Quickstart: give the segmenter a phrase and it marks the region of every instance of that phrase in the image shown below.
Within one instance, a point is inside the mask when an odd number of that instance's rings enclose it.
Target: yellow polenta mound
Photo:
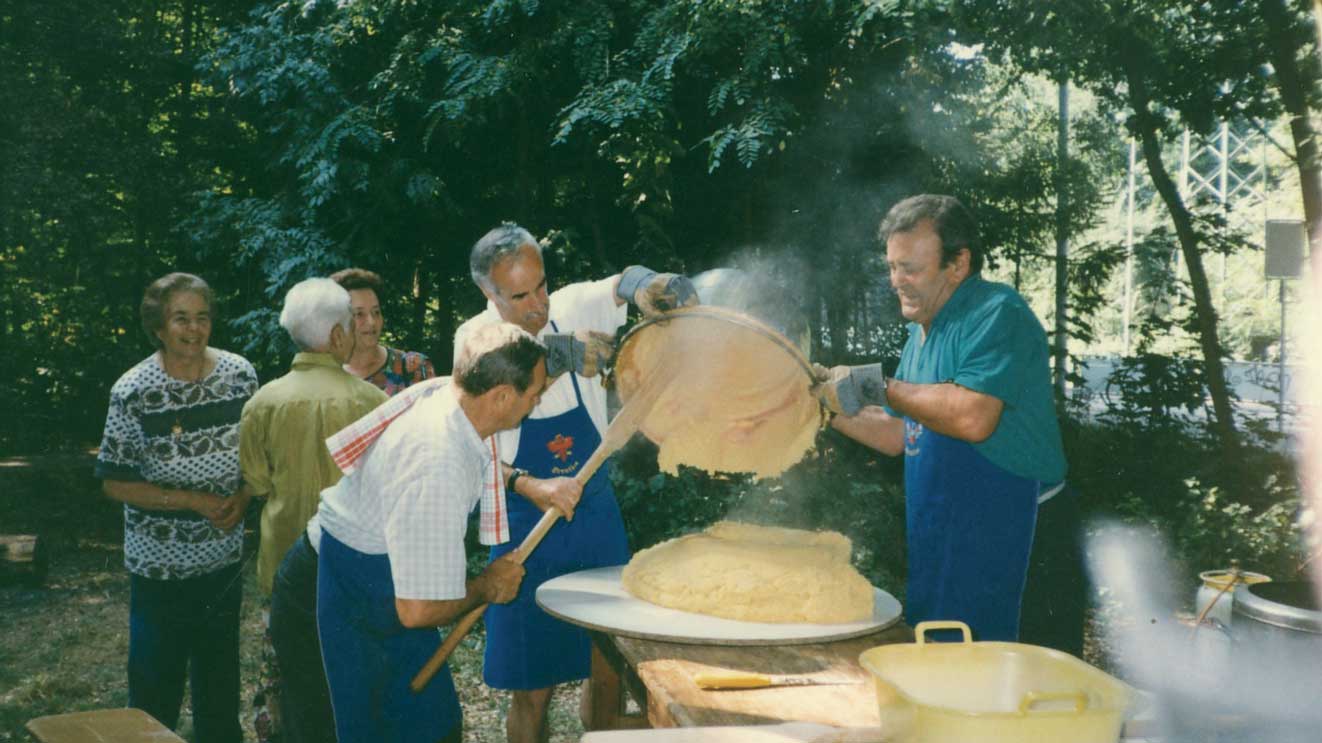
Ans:
[[[836,532],[817,532],[722,521],[704,531],[669,540],[637,553],[623,571],[623,589],[639,599],[670,608],[742,621],[800,623],[842,623],[866,620],[872,616],[874,589],[849,563],[851,540]]]

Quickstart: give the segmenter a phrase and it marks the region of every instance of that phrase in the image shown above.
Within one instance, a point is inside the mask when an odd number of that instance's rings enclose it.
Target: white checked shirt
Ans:
[[[351,548],[366,554],[388,554],[396,597],[425,600],[461,599],[466,594],[466,560],[464,541],[468,517],[482,495],[485,471],[493,466],[490,447],[485,444],[459,406],[454,385],[422,399],[394,420],[362,457],[358,468],[322,493],[317,519],[321,528]]]

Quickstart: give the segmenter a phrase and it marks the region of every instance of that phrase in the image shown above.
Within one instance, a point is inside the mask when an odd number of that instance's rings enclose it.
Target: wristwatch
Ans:
[[[529,474],[526,470],[519,468],[513,468],[505,484],[505,489],[507,493],[515,493],[515,485],[517,480],[521,477]]]

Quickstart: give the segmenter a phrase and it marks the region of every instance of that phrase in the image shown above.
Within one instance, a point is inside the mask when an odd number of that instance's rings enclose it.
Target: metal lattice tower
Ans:
[[[1179,174],[1181,195],[1186,201],[1196,199],[1205,194],[1216,200],[1228,211],[1264,203],[1266,199],[1266,140],[1255,125],[1248,123],[1233,127],[1223,121],[1217,134],[1196,142],[1187,128],[1182,135],[1182,154]]]
[[[1216,133],[1207,137],[1195,137],[1186,129],[1182,136],[1178,180],[1181,198],[1189,205],[1202,198],[1208,198],[1219,204],[1227,213],[1261,205],[1264,221],[1267,216],[1267,138],[1256,122],[1222,122]],[[1123,304],[1123,346],[1126,354],[1130,347],[1130,317],[1133,305],[1133,227],[1135,192],[1136,143],[1131,139],[1126,195],[1126,240],[1129,256],[1126,261]],[[1229,282],[1226,259],[1223,254],[1220,258],[1220,276],[1221,300],[1225,300],[1225,288]],[[1175,253],[1176,271],[1180,270],[1181,255],[1178,249]]]

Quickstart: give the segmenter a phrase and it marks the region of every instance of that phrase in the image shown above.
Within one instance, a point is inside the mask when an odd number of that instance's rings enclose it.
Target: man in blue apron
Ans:
[[[516,425],[535,407],[545,387],[545,347],[520,328],[505,323],[474,333],[456,361],[453,378],[430,380],[412,388],[402,413],[386,404],[346,430],[362,429],[363,433],[332,452],[347,474],[335,485],[323,491],[315,520],[320,526],[317,579],[317,623],[339,743],[459,743],[463,718],[450,673],[446,667],[418,695],[411,692],[408,684],[437,648],[436,626],[445,626],[479,604],[509,602],[516,594],[525,570],[514,560],[493,560],[479,576],[467,581],[464,541],[469,513],[481,499],[486,516],[488,472],[500,467],[488,436]]]
[[[893,380],[886,381],[879,364],[831,369],[819,394],[837,414],[831,424],[842,433],[889,455],[905,455],[906,519],[908,562],[906,617],[911,624],[927,620],[964,620],[979,640],[1017,640],[1042,641],[1081,654],[1084,596],[1074,495],[1064,488],[1066,465],[1054,407],[1045,331],[1023,299],[1010,287],[981,279],[983,258],[973,217],[953,196],[920,195],[896,203],[880,226],[892,283],[911,331]],[[1026,582],[1052,589],[1022,605]],[[1054,637],[1036,636],[1039,627],[1054,627]]]
[[[513,455],[507,487],[511,540],[492,549],[493,561],[517,547],[546,510],[554,505],[571,518],[554,526],[524,564],[527,572],[516,600],[487,610],[484,679],[490,687],[513,691],[507,723],[507,739],[513,743],[545,741],[548,703],[555,685],[587,678],[590,665],[590,641],[585,631],[549,616],[534,603],[535,589],[548,579],[579,570],[626,563],[630,557],[620,512],[605,467],[592,476],[576,502],[566,490],[553,487],[555,478],[573,477],[593,453],[607,427],[606,390],[595,378],[597,356],[608,356],[615,331],[624,324],[630,301],[647,315],[697,302],[697,295],[687,278],[634,266],[608,279],[569,285],[549,294],[539,243],[520,226],[508,222],[491,230],[475,244],[470,256],[471,275],[488,300],[487,310],[464,323],[456,333],[455,347],[460,349],[468,336],[491,323],[510,322],[545,340],[554,357],[556,348],[572,349],[573,369],[551,383],[538,406],[519,428],[499,434],[500,452]]]

